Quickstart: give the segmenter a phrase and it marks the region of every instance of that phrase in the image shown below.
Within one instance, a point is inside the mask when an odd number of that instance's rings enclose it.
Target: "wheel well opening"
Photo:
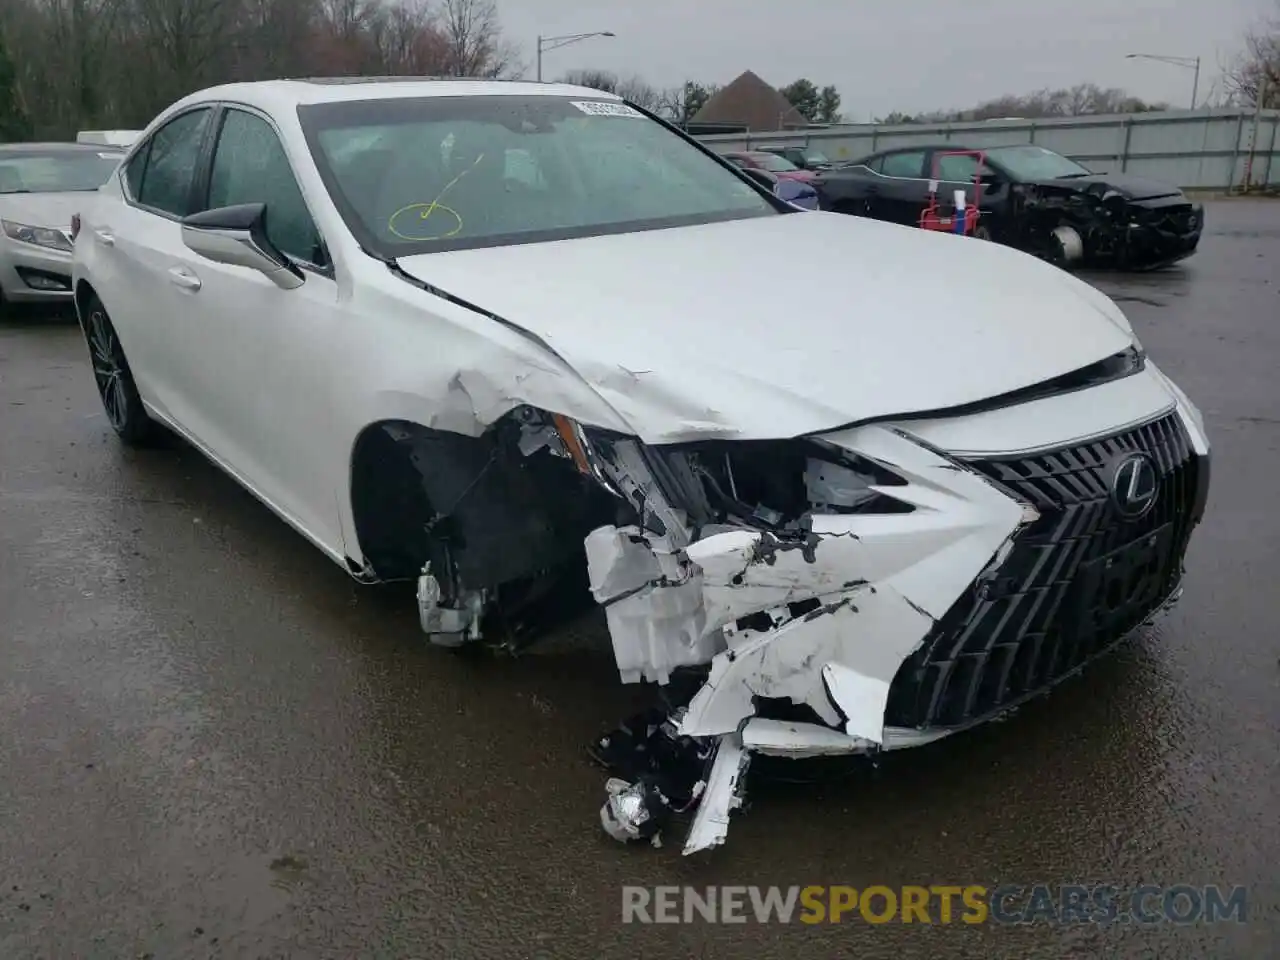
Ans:
[[[447,592],[475,589],[494,590],[504,585],[544,578],[580,561],[584,554],[583,538],[594,528],[617,520],[617,501],[567,460],[545,448],[526,453],[521,448],[522,425],[514,414],[503,418],[478,438],[450,433],[407,421],[387,420],[368,425],[353,444],[350,485],[355,530],[361,553],[379,581],[415,579],[429,562],[436,577],[447,580]]]
[[[77,318],[83,327],[83,315],[87,307],[89,300],[97,294],[88,281],[82,279],[77,282],[74,292],[74,302]]]

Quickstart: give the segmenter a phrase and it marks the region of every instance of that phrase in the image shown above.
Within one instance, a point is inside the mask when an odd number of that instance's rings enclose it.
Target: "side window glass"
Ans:
[[[182,114],[163,126],[152,136],[150,146],[145,150],[146,158],[136,196],[140,203],[182,218],[193,211],[191,205],[191,187],[204,135],[211,111],[206,108]]]
[[[881,173],[885,157],[881,156],[871,158],[862,165],[876,173]]]
[[[249,203],[265,203],[267,235],[279,250],[295,258],[311,263],[320,263],[323,258],[319,234],[309,212],[283,147],[271,125],[259,116],[240,110],[227,111],[218,141],[211,172],[208,205],[210,209]]]
[[[125,168],[124,175],[129,197],[135,200],[139,198],[143,175],[150,150],[150,142],[141,146]]]
[[[937,157],[937,164],[938,178],[944,181],[957,182],[973,182],[977,171],[977,158],[967,155],[943,155]]]
[[[886,155],[883,159],[883,165],[880,171],[886,176],[908,178],[921,178],[925,155],[923,151],[911,151]]]

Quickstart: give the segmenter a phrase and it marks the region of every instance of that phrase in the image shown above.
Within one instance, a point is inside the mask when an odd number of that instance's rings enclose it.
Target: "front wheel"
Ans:
[[[118,336],[101,302],[92,296],[86,306],[85,333],[95,380],[108,422],[127,446],[147,446],[157,438],[158,426],[146,413]]]

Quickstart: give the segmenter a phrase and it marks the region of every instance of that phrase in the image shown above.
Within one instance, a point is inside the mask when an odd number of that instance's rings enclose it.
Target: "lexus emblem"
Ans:
[[[1142,452],[1126,456],[1117,466],[1111,485],[1111,498],[1118,512],[1126,519],[1135,520],[1145,515],[1155,504],[1158,491],[1158,479],[1155,465],[1150,457]]]

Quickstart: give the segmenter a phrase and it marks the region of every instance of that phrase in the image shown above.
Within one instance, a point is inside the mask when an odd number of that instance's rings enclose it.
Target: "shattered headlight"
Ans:
[[[659,446],[647,446],[637,439],[586,425],[559,414],[531,410],[523,414],[525,454],[545,445],[636,511],[640,527],[656,534],[695,539],[709,527],[726,526],[772,530],[799,529],[811,514],[911,513],[913,506],[892,497],[892,489],[907,482],[886,466],[819,438],[772,440],[718,440]]]
[[[33,226],[0,219],[0,223],[6,236],[16,241],[42,247],[64,251],[72,251],[72,242],[63,231],[52,228]]]
[[[698,526],[728,524],[773,529],[799,525],[806,515],[814,513],[887,513],[910,512],[912,506],[893,499],[885,490],[906,482],[885,466],[829,442],[811,437],[776,441],[714,441],[645,449],[657,482],[677,505],[687,510]]]
[[[616,441],[590,434],[597,456],[622,490],[646,498],[642,510],[656,502],[668,507],[696,531],[722,526],[777,530],[802,527],[805,517],[815,513],[909,513],[913,508],[887,494],[885,489],[906,483],[886,467],[825,441],[805,438],[773,441],[707,441],[661,447],[645,446],[633,440]]]

